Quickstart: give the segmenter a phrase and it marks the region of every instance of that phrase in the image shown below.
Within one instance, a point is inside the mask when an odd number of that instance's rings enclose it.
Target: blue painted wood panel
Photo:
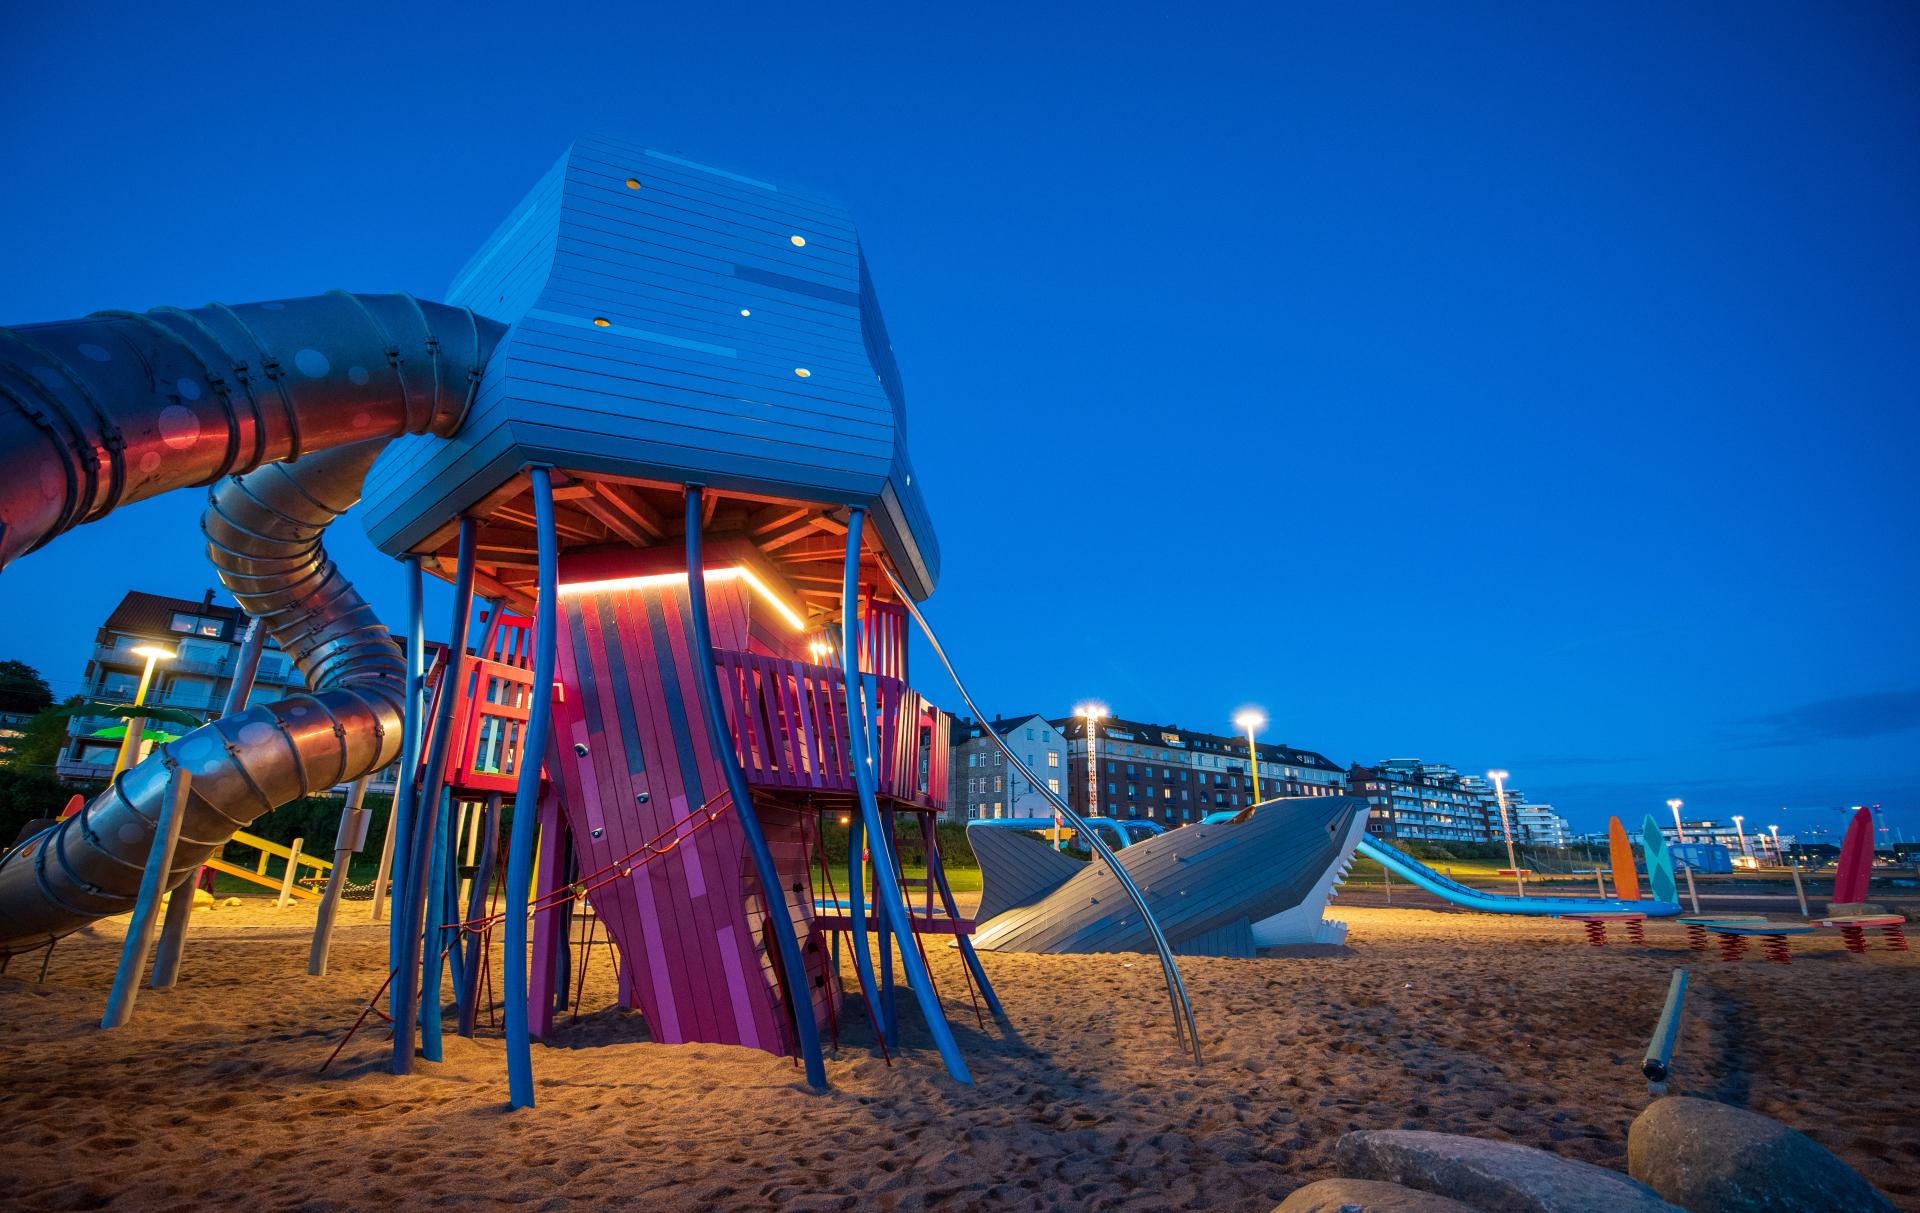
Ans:
[[[361,512],[369,534],[381,549],[400,555],[486,495],[527,461],[784,496],[829,505],[861,505],[873,512],[876,532],[917,593],[931,592],[938,553],[906,450],[905,401],[854,224],[841,206],[816,193],[606,138],[578,142],[538,182],[454,280],[448,299],[513,325],[488,370],[461,432],[452,439],[410,438],[392,444],[368,478]]]

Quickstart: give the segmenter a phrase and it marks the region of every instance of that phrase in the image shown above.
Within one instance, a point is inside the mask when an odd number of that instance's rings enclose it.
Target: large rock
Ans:
[[[1675,1209],[1652,1190],[1620,1173],[1516,1144],[1424,1131],[1396,1130],[1364,1130],[1346,1133],[1336,1144],[1335,1165],[1346,1175],[1389,1182],[1447,1196],[1486,1213],[1676,1213]]]
[[[1391,1183],[1360,1179],[1337,1178],[1318,1181],[1295,1190],[1272,1213],[1476,1213],[1473,1207],[1447,1197]]]
[[[1806,1136],[1763,1115],[1711,1101],[1686,1097],[1670,1097],[1653,1103],[1629,1127],[1628,1171],[1666,1198],[1696,1213],[1890,1213],[1894,1207],[1852,1168]]]

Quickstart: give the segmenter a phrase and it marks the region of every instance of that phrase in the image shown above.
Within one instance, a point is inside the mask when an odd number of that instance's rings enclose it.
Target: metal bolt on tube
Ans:
[[[1114,876],[1148,928],[1161,962],[1172,1008],[1177,1042],[1191,1051],[1196,1066],[1204,1063],[1187,993],[1169,945],[1143,895],[1106,842],[1050,788],[1038,785],[1060,814],[1087,838],[1090,846]],[[939,640],[893,570],[882,559],[880,568],[925,636],[969,710],[977,719],[986,719],[969,694]],[[990,729],[985,731],[1003,753],[1009,764],[1022,772],[1032,783],[1035,778],[996,731]]]

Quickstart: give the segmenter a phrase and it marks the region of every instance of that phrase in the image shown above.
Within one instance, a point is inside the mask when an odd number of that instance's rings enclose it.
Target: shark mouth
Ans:
[[[1333,860],[1297,905],[1252,924],[1253,945],[1263,948],[1312,944],[1344,945],[1349,930],[1346,923],[1325,918],[1323,913],[1348,875],[1354,861],[1356,847],[1366,831],[1369,814],[1363,811],[1354,814]]]

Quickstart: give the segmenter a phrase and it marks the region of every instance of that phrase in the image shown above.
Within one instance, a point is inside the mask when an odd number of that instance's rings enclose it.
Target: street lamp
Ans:
[[[1772,837],[1775,858],[1775,862],[1784,866],[1778,832],[1777,824],[1768,827]]]
[[[1517,888],[1521,896],[1525,896],[1524,883],[1515,854],[1504,791],[1504,782],[1511,774],[1502,768],[1487,771],[1486,776],[1494,783],[1496,790],[1496,800],[1499,810],[1503,833],[1509,857],[1509,866],[1514,871]]]
[[[1751,858],[1746,839],[1744,835],[1743,826],[1744,817],[1740,815],[1733,815],[1731,819],[1734,822],[1743,858]]]
[[[145,657],[145,664],[132,705],[138,707],[145,703],[157,662],[174,659],[177,655],[174,651],[155,645],[141,645],[130,649],[134,655]],[[136,716],[127,719],[127,730],[115,762],[112,778],[116,779],[124,771],[138,751],[138,747],[145,730],[145,717]]]
[[[1676,825],[1677,842],[1685,845],[1687,840],[1684,831],[1681,815],[1681,809],[1684,802],[1678,798],[1665,801],[1673,814]]]
[[[1087,738],[1087,819],[1098,816],[1097,767],[1097,722],[1110,714],[1104,705],[1092,701],[1077,706],[1074,710],[1075,715],[1084,718]],[[1064,829],[1064,822],[1056,805],[1054,812],[1056,850],[1064,850],[1064,841],[1061,836]]]
[[[1264,713],[1256,708],[1248,707],[1240,710],[1233,718],[1233,723],[1246,733],[1249,746],[1250,769],[1252,773],[1252,802],[1257,805],[1261,800],[1259,785],[1257,748],[1255,740],[1256,731],[1265,727],[1268,722]]]

